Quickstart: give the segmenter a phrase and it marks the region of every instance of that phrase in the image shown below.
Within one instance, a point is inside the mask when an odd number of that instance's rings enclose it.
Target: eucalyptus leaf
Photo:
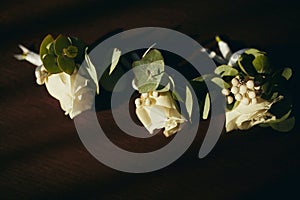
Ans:
[[[110,68],[109,75],[111,75],[111,74],[117,65],[121,55],[121,51],[119,49],[115,48],[114,48],[112,56],[112,59]]]
[[[142,60],[148,62],[148,63],[160,60],[163,60],[163,57],[161,53],[157,49],[153,49],[151,50],[143,56]]]
[[[181,102],[184,102],[181,96],[174,90],[173,89],[172,94],[173,99]]]
[[[78,48],[75,46],[72,45],[68,46],[69,47],[63,49],[63,54],[67,56],[69,58],[75,58],[78,54]]]
[[[158,87],[156,83],[149,83],[147,84],[141,85],[138,87],[139,91],[139,93],[146,93],[151,91],[155,91],[157,87]]]
[[[275,124],[283,121],[287,119],[290,115],[291,114],[291,110],[290,109],[287,113],[280,118],[272,121],[268,122],[268,124]]]
[[[212,79],[214,76],[213,74],[205,74],[203,75],[202,75],[193,79],[192,81],[203,82],[206,80]]]
[[[70,75],[72,74],[76,66],[76,65],[73,59],[69,58],[65,56],[58,56],[57,58],[57,62],[60,69],[66,73]]]
[[[58,67],[56,60],[56,57],[54,55],[46,54],[45,54],[42,59],[43,64],[47,71],[52,74],[59,73],[63,71]]]
[[[247,54],[251,54],[255,56],[255,57],[262,54],[265,54],[265,52],[263,52],[257,49],[251,48],[249,49],[248,49],[244,52]]]
[[[148,52],[141,60],[133,62],[133,71],[135,75],[135,83],[139,90],[139,92],[144,91],[146,90],[147,92],[151,91],[156,90],[164,74],[164,63],[163,58],[161,54],[158,50],[154,49]]]
[[[67,46],[71,45],[71,43],[66,36],[60,35],[59,35],[54,42],[54,51],[57,56],[62,55],[63,55],[64,51],[63,53],[63,49],[69,47]]]
[[[225,89],[230,88],[230,84],[229,84],[223,80],[224,79],[217,77],[215,77],[210,80],[217,85],[222,88],[227,88]]]
[[[284,70],[282,72],[282,76],[287,80],[289,80],[291,78],[292,74],[292,69],[290,68],[284,68]]]
[[[239,72],[237,72],[239,71],[231,66],[225,65],[220,65],[222,66],[218,66],[215,70],[214,72],[217,74],[223,76],[221,77],[226,76],[237,76]]]
[[[189,120],[191,121],[192,111],[193,105],[193,101],[192,94],[188,86],[186,86],[186,97],[185,104],[187,112],[189,116]]]
[[[87,68],[86,68],[91,78],[96,86],[96,93],[99,94],[99,88],[98,77],[97,72],[95,67],[91,61],[90,58],[87,53],[88,48],[86,48],[85,51],[85,60],[87,64]]]
[[[263,73],[270,72],[270,63],[268,57],[263,54],[259,54],[261,55],[257,55],[253,61],[253,65],[257,72],[259,73]]]
[[[160,85],[156,90],[158,92],[166,92],[170,90],[170,83],[169,83],[161,88],[160,89]]]
[[[77,63],[81,63],[84,59],[86,44],[80,39],[76,37],[69,37],[69,40],[71,40],[71,43],[72,45],[77,47],[78,49],[78,53],[75,59],[76,64]]]
[[[203,111],[203,118],[205,121],[208,117],[210,109],[210,98],[209,93],[207,93],[205,99]]]
[[[54,39],[53,38],[49,33],[43,40],[40,46],[39,55],[40,53],[41,60],[44,55],[49,53],[49,51],[47,47],[49,44],[53,43]]]
[[[290,118],[285,120],[278,123],[270,124],[271,127],[275,130],[282,132],[287,132],[292,130],[295,124],[295,118],[293,117]]]

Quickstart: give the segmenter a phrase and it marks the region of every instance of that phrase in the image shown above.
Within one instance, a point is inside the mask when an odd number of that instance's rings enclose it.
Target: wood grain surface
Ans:
[[[158,171],[142,174],[133,174],[116,171],[97,161],[86,149],[80,140],[72,120],[65,116],[57,101],[50,96],[44,86],[40,86],[35,83],[34,68],[30,63],[14,60],[13,55],[20,52],[17,45],[21,43],[36,52],[43,37],[49,33],[56,35],[60,33],[79,37],[89,45],[108,34],[118,30],[126,30],[139,27],[154,26],[175,29],[191,37],[204,45],[210,45],[217,33],[231,43],[234,50],[243,47],[255,47],[267,51],[278,65],[284,67],[292,67],[294,71],[291,88],[296,96],[299,90],[299,38],[300,32],[298,4],[293,1],[256,0],[252,1],[189,1],[169,0],[135,1],[131,0],[121,1],[66,0],[36,1],[11,0],[0,3],[0,141],[0,199],[271,199],[295,199],[299,198],[300,137],[297,127],[289,133],[281,133],[257,127],[245,132],[236,131],[229,134],[222,133],[221,137],[212,152],[202,160],[196,157],[208,123],[200,121],[200,128],[195,141],[183,156],[171,165]],[[96,100],[100,104],[96,115],[107,131],[108,138],[120,146],[137,151],[143,151],[161,147],[173,138],[167,139],[161,134],[147,140],[137,140],[120,134],[120,130],[116,127],[110,109],[105,109],[107,102],[103,93]],[[295,116],[299,107],[296,99],[294,109]]]

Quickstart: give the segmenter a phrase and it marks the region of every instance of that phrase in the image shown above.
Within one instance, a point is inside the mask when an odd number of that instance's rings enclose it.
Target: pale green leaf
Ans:
[[[255,57],[255,58],[252,63],[253,63],[254,68],[255,68],[258,73],[265,73],[270,71],[270,65],[268,57],[263,54],[261,54],[256,56]]]
[[[96,91],[98,95],[99,93],[99,86],[98,81],[97,72],[95,67],[91,61],[87,53],[87,49],[86,47],[85,54],[85,58],[87,65],[87,70],[90,76],[94,82],[96,86]]]
[[[138,87],[139,91],[139,93],[146,93],[152,91],[156,91],[157,85],[156,83],[146,83],[148,84],[141,85]]]
[[[170,83],[168,83],[168,84],[164,86],[164,87],[160,89],[156,89],[157,92],[166,92],[170,90]]]
[[[187,112],[189,116],[190,121],[191,121],[192,111],[193,105],[193,101],[192,94],[188,86],[186,86],[186,98],[185,103],[187,111]]]
[[[183,102],[183,100],[181,96],[174,90],[173,89],[172,94],[173,99],[178,101]]]
[[[121,55],[121,51],[119,49],[115,48],[114,48],[112,56],[112,59],[110,68],[109,75],[111,75],[111,74],[117,65]]]
[[[278,123],[273,124],[273,123],[269,125],[273,128],[273,129],[281,132],[287,132],[293,129],[293,128],[295,124],[295,118],[293,117],[290,118],[285,120]]]
[[[215,70],[214,72],[217,74],[223,76],[221,77],[226,76],[235,76],[239,74],[237,73],[239,73],[237,69],[236,69],[231,66],[225,65],[220,65],[222,66],[218,66]]]
[[[193,81],[203,82],[204,81],[212,78],[214,76],[211,74],[204,74],[204,75],[197,77],[192,80]]]
[[[208,118],[209,113],[210,109],[210,98],[209,93],[207,93],[205,99],[203,111],[203,118],[204,120]]]
[[[133,71],[135,75],[135,83],[141,93],[140,88],[141,87],[150,84],[153,86],[155,85],[155,87],[150,87],[151,91],[155,90],[158,87],[161,80],[164,74],[164,64],[163,60],[160,60],[149,63],[135,66],[133,69]]]
[[[282,71],[282,76],[287,80],[289,80],[291,78],[292,74],[292,69],[290,68],[284,68],[283,73]]]
[[[215,83],[217,85],[222,88],[230,88],[230,85],[222,79],[218,77],[215,77],[210,80]]]

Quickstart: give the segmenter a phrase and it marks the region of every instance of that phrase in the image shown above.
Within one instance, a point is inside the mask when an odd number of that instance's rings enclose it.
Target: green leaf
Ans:
[[[245,51],[246,54],[251,54],[255,56],[255,57],[262,54],[265,54],[265,52],[260,51],[257,49],[252,48]]]
[[[275,124],[283,121],[287,119],[290,115],[291,114],[291,110],[290,109],[287,113],[280,118],[272,121],[268,122],[268,124]]]
[[[99,86],[97,72],[95,67],[91,61],[91,60],[87,53],[88,48],[86,48],[85,51],[85,61],[86,59],[87,66],[86,70],[87,70],[91,78],[96,86],[96,93],[99,94]]]
[[[49,33],[43,40],[40,46],[40,50],[39,52],[41,60],[44,55],[49,53],[49,51],[47,47],[49,44],[53,43],[54,39],[53,38]]]
[[[214,78],[213,77],[213,75],[211,74],[205,74],[203,75],[202,75],[193,79],[192,80],[192,81],[203,82],[206,80]]]
[[[138,88],[140,93],[141,92],[147,90],[146,92],[156,90],[164,74],[164,63],[163,58],[161,54],[158,50],[154,49],[150,51],[142,58],[142,59],[133,63],[133,71],[135,75],[135,83]]]
[[[76,65],[73,59],[65,57],[66,56],[58,56],[57,58],[57,62],[60,69],[66,73],[70,75],[72,74],[76,66]]]
[[[78,48],[75,46],[72,45],[68,46],[69,47],[63,49],[63,55],[65,55],[69,58],[75,58],[77,56],[78,52]]]
[[[222,79],[218,77],[215,77],[210,80],[215,83],[217,85],[222,88],[227,88],[225,89],[230,88],[230,85]]]
[[[77,47],[78,49],[78,53],[75,59],[75,62],[81,64],[81,63],[84,59],[85,55],[85,51],[86,45],[83,41],[76,37],[69,37],[69,41],[70,40],[72,45]]]
[[[293,128],[295,124],[295,118],[293,117],[290,118],[285,120],[278,123],[270,124],[271,127],[275,130],[282,132],[287,132],[293,129]]]
[[[62,35],[59,35],[54,42],[54,51],[57,56],[62,55],[63,55],[64,51],[63,53],[63,49],[68,47],[70,44],[71,46],[71,44],[67,37]]]
[[[112,56],[112,59],[110,68],[109,75],[111,75],[111,74],[117,65],[121,55],[121,51],[119,49],[115,48],[114,48]]]
[[[290,68],[284,68],[283,73],[282,71],[282,76],[287,80],[289,80],[291,78],[292,74],[292,69]]]
[[[170,90],[170,83],[167,84],[161,88],[160,89],[161,84],[156,90],[158,92],[166,92]]]
[[[260,73],[265,73],[270,71],[270,63],[268,57],[263,54],[259,54],[261,55],[256,56],[254,60],[253,61],[253,65],[257,72]]]
[[[226,76],[235,76],[239,74],[237,73],[239,73],[237,69],[236,69],[231,66],[225,65],[220,65],[222,66],[218,66],[215,70],[214,72],[217,74],[223,76],[221,77]]]
[[[227,105],[227,109],[230,110],[235,109],[240,103],[240,101],[235,101],[234,103],[228,104]]]
[[[149,84],[145,84],[138,87],[139,91],[139,93],[146,93],[151,91],[155,91],[157,87],[157,84],[155,83],[147,83]]]
[[[187,112],[189,116],[190,121],[191,121],[192,111],[193,105],[193,101],[192,94],[188,86],[186,86],[186,94],[185,107],[186,105]]]
[[[183,102],[183,100],[181,96],[174,90],[173,89],[172,94],[173,99],[178,101]]]
[[[207,93],[205,99],[203,113],[203,118],[205,121],[208,117],[210,109],[210,98],[209,93]]]
[[[161,53],[156,49],[152,49],[154,50],[150,50],[142,59],[143,61],[147,61],[148,63],[153,62],[160,60],[163,60],[163,57]]]
[[[238,65],[244,73],[253,77],[255,77],[257,73],[257,72],[254,66],[253,65],[253,61],[255,58],[256,57],[251,54],[249,55],[245,53],[244,53],[239,57],[238,61]]]
[[[56,60],[56,57],[54,55],[46,54],[45,54],[42,59],[43,64],[47,71],[52,74],[59,73],[63,71],[58,67]]]

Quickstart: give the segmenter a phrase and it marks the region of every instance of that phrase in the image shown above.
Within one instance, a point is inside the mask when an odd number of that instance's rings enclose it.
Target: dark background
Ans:
[[[66,117],[60,108],[59,103],[48,94],[46,88],[35,83],[34,68],[31,64],[14,60],[13,55],[20,52],[17,46],[19,42],[37,52],[42,38],[49,33],[55,35],[61,34],[77,36],[90,45],[101,37],[118,29],[126,30],[139,27],[154,26],[175,29],[190,36],[201,44],[205,45],[211,42],[216,34],[223,35],[235,50],[241,47],[254,47],[267,51],[277,64],[282,67],[292,67],[294,71],[292,82],[292,89],[295,95],[299,91],[298,86],[299,49],[300,41],[299,8],[295,1],[229,1],[225,2],[213,1],[180,1],[176,0],[164,1],[153,0],[149,1],[86,1],[72,0],[33,1],[12,0],[0,3],[0,143],[0,199],[67,199],[71,198],[90,199],[165,199],[169,198],[188,199],[236,199],[297,198],[300,174],[299,134],[296,127],[290,133],[279,133],[267,128],[263,129],[257,127],[244,132],[223,133],[212,152],[203,159],[198,159],[197,154],[208,122],[201,122],[198,136],[193,144],[181,158],[166,168],[155,172],[143,174],[130,174],[116,171],[105,166],[89,154],[81,142],[75,129],[73,121]],[[111,139],[118,144],[129,147],[134,146],[136,150],[150,149],[162,145],[166,140],[161,134],[150,141],[140,143],[124,136],[118,136],[119,130],[115,127],[109,110],[102,109],[97,114],[104,127],[110,130],[109,134]],[[296,98],[294,115],[299,112]]]

